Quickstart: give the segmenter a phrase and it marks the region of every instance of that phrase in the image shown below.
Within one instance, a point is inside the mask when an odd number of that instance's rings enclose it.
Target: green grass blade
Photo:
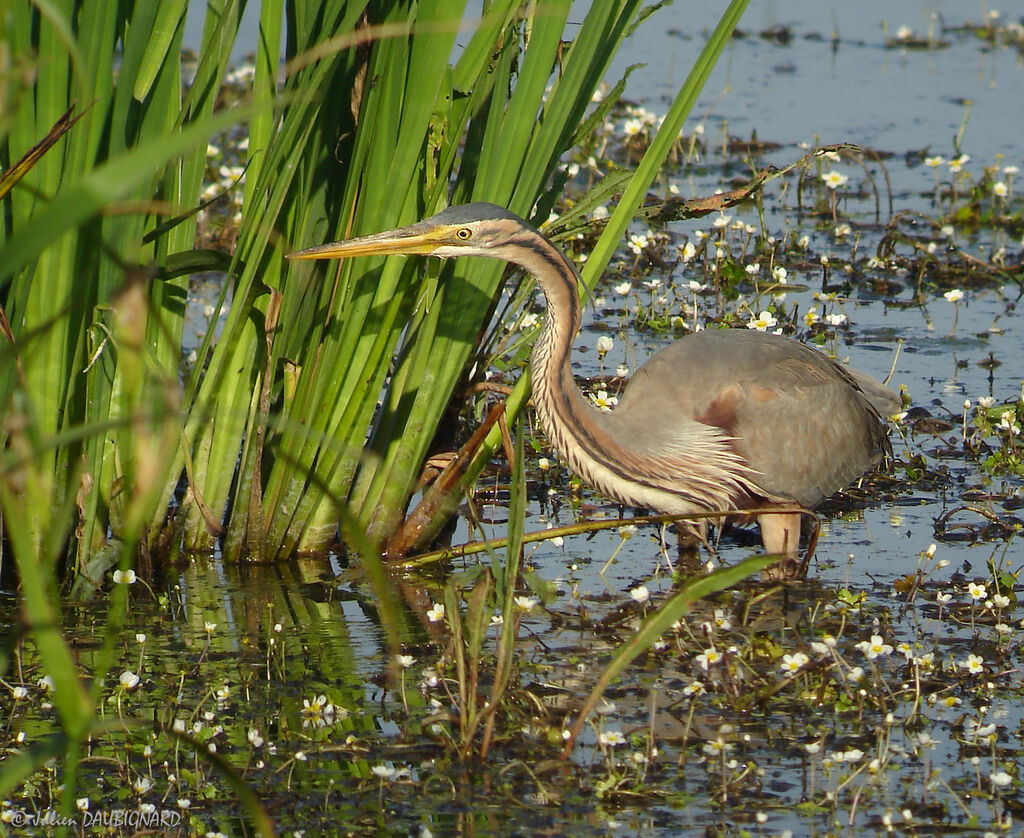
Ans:
[[[652,643],[688,612],[693,603],[716,592],[735,586],[777,561],[778,556],[754,556],[732,566],[721,567],[707,575],[687,583],[656,610],[645,618],[636,632],[615,654],[588,696],[571,730],[562,754],[563,759],[568,757],[587,718],[594,709],[609,684],[638,656],[650,648]]]

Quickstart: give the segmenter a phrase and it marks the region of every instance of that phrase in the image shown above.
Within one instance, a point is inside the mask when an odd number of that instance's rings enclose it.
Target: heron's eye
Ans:
[[[472,237],[472,231],[469,227],[465,227],[458,230],[455,235],[459,240],[464,241],[469,241]]]

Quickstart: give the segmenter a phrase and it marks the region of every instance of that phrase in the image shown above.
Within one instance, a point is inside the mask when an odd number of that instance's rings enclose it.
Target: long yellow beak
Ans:
[[[400,254],[429,254],[448,243],[450,228],[435,226],[427,227],[422,223],[389,231],[313,247],[288,254],[287,258],[296,260],[346,258],[373,255]]]

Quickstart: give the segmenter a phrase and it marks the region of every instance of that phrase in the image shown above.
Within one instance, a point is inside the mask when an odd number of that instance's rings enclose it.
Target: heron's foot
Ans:
[[[791,581],[804,578],[806,571],[806,564],[796,556],[790,557],[788,556],[764,569],[761,573],[762,581],[769,582]]]

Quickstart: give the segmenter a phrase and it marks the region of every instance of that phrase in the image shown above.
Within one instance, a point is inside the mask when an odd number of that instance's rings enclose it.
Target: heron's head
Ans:
[[[348,258],[371,255],[414,254],[453,257],[464,255],[477,255],[504,259],[504,248],[510,244],[517,233],[534,229],[519,217],[496,205],[481,202],[451,207],[427,219],[401,228],[301,250],[288,255],[289,259],[315,259]]]

